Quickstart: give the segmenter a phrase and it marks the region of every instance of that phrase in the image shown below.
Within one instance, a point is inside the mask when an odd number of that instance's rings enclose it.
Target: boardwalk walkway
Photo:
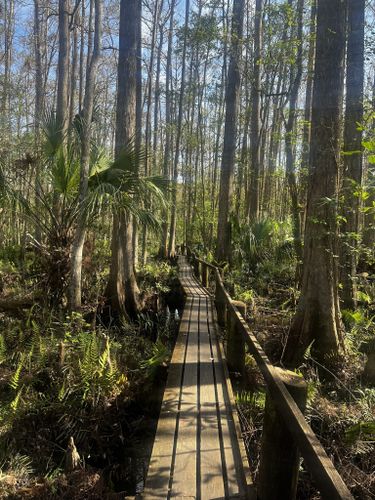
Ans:
[[[179,256],[179,277],[186,299],[178,337],[171,362],[154,444],[144,491],[142,498],[187,498],[207,500],[214,499],[249,498],[249,489],[250,477],[247,466],[247,459],[239,432],[239,427],[234,407],[233,396],[227,370],[216,334],[216,326],[211,296],[197,281],[192,274],[191,268],[184,256]]]

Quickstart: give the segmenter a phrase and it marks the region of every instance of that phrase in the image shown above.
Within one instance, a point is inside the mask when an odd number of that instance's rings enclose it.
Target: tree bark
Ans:
[[[293,149],[294,137],[293,133],[296,127],[297,113],[297,106],[298,96],[302,75],[302,54],[303,16],[304,0],[298,0],[297,7],[297,36],[296,38],[298,45],[295,65],[296,73],[292,65],[290,78],[291,84],[289,102],[289,111],[288,118],[285,124],[285,143],[286,165],[286,176],[289,188],[290,198],[291,196],[294,244],[295,250],[299,264],[302,260],[302,252],[300,212],[298,189],[295,166],[296,160]],[[299,275],[298,270],[300,264],[297,265],[297,275]]]
[[[165,140],[163,164],[163,176],[165,180],[169,180],[170,174],[171,142],[172,144],[171,135],[172,137],[171,128],[172,123],[171,96],[172,66],[173,34],[173,29],[174,15],[176,0],[172,0],[170,9],[171,9],[169,22],[168,35],[168,43],[166,67],[166,79],[165,112]],[[162,258],[166,258],[168,254],[168,208],[163,208],[163,215],[161,241],[159,254]]]
[[[241,77],[240,68],[244,13],[244,0],[234,0],[231,34],[231,49],[225,100],[226,104],[224,139],[220,181],[217,238],[216,256],[218,261],[230,260],[231,234],[229,217],[230,217],[232,201],[234,168],[237,131],[238,109],[240,97],[240,85]]]
[[[260,114],[260,94],[261,72],[262,30],[263,0],[256,0],[254,36],[254,61],[253,76],[251,90],[251,103],[252,101],[250,144],[251,164],[250,186],[248,206],[248,219],[251,221],[257,221],[259,217],[260,204],[259,202],[260,150],[261,137],[260,136],[261,121]]]
[[[86,208],[85,204],[87,199],[90,164],[91,141],[92,135],[92,122],[96,76],[101,54],[102,12],[102,5],[101,0],[91,0],[95,2],[95,24],[94,47],[87,73],[85,94],[82,113],[81,154],[80,183],[79,190],[79,198],[80,212],[71,251],[71,262],[70,307],[71,310],[76,310],[81,307],[82,289],[82,263],[83,249],[86,233]]]
[[[68,80],[69,74],[69,0],[59,0],[59,13],[58,20],[59,42],[58,65],[57,99],[56,104],[56,119],[59,129],[60,139],[63,144],[66,140],[66,133],[68,125],[68,96],[69,84]]]
[[[333,364],[334,359],[344,350],[338,293],[337,262],[337,215],[340,138],[340,114],[343,94],[345,39],[345,3],[340,0],[320,0],[318,4],[317,19],[317,39],[312,110],[312,120],[307,215],[304,248],[304,264],[301,294],[296,313],[292,322],[282,360],[287,366],[294,367],[300,365],[307,347],[312,344],[312,353],[321,364]]]
[[[44,87],[43,76],[42,53],[42,39],[40,21],[40,0],[34,0],[34,39],[35,61],[35,116],[34,120],[35,142],[36,150],[39,152],[40,145],[41,119],[44,113]],[[40,161],[37,157],[35,176],[35,183],[36,207],[39,207],[41,191],[40,187]],[[35,232],[35,238],[39,243],[41,240],[41,235],[40,226],[36,223]]]
[[[189,24],[190,4],[190,0],[186,0],[184,34],[182,60],[181,81],[180,90],[176,139],[173,169],[173,178],[171,202],[172,206],[171,213],[170,230],[168,246],[168,257],[175,257],[176,221],[177,223],[177,192],[178,170],[180,147],[182,128],[183,104],[184,100],[185,86],[186,59],[187,37],[187,33]]]
[[[341,300],[345,309],[354,309],[356,305],[356,292],[354,279],[356,272],[359,235],[360,195],[362,183],[362,132],[358,126],[363,120],[364,54],[365,0],[348,0],[348,31],[346,85],[346,104],[344,130],[344,169],[343,190],[344,200],[343,205],[345,220],[342,225],[341,246],[341,281],[342,285]]]
[[[115,155],[118,156],[123,148],[134,138],[136,126],[137,65],[138,38],[139,34],[138,21],[141,14],[141,5],[140,0],[121,0],[120,9],[119,55],[118,64],[118,89],[116,115]],[[115,214],[112,237],[112,250],[109,281],[105,292],[107,303],[111,309],[111,313],[115,318],[127,313],[130,317],[135,317],[139,310],[139,291],[134,270],[132,237],[133,231],[132,217],[120,208]]]

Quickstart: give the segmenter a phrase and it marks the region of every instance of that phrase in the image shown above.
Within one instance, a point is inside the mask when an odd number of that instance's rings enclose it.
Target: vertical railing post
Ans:
[[[215,303],[217,314],[217,321],[220,327],[226,327],[226,303],[224,294],[222,289],[221,282],[220,274],[218,270],[216,270],[215,279],[216,279],[215,296]]]
[[[206,288],[208,287],[208,266],[204,263],[202,261],[201,266],[201,272],[202,282],[202,286]]]
[[[245,371],[245,341],[237,321],[236,317],[230,308],[228,311],[227,346],[227,358],[228,366],[231,371],[239,372],[242,376]],[[233,306],[235,306],[245,319],[246,317],[246,303],[239,301],[232,301]]]
[[[193,268],[195,276],[198,280],[198,281],[200,280],[199,263],[199,262],[195,254],[193,254],[194,258],[193,263]]]
[[[296,496],[299,467],[300,465],[299,452],[295,442],[283,419],[280,415],[275,404],[271,396],[268,392],[266,399],[261,446],[260,463],[257,497],[260,500],[273,500],[277,498],[283,499],[294,500]],[[303,377],[293,372],[276,367],[279,376],[302,412],[304,412],[307,398],[307,385]]]

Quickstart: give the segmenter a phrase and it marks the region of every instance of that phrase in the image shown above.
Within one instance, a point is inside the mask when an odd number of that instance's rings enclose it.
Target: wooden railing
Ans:
[[[208,287],[211,275],[216,308],[218,325],[228,330],[227,351],[233,353],[227,363],[240,372],[245,368],[245,344],[255,360],[264,378],[267,388],[267,396],[262,437],[262,445],[258,486],[258,498],[262,500],[281,499],[289,500],[294,498],[297,484],[299,465],[299,452],[302,456],[305,464],[322,496],[330,500],[341,499],[353,499],[352,495],[305,418],[303,414],[307,393],[303,388],[305,384],[299,384],[294,373],[283,370],[272,365],[255,336],[251,331],[240,311],[243,306],[232,300],[224,286],[221,269],[198,257],[186,247],[182,246],[182,251],[186,252],[191,262],[196,276],[204,287]]]

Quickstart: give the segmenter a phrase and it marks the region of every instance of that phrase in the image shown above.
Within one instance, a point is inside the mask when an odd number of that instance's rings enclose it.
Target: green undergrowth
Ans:
[[[362,273],[356,279],[357,308],[353,311],[342,309],[346,355],[338,360],[328,360],[335,373],[329,372],[327,367],[319,365],[309,349],[300,370],[308,384],[308,395],[306,418],[339,472],[355,497],[361,500],[373,499],[375,491],[375,394],[374,381],[369,379],[369,368],[375,347],[375,283],[367,273]],[[266,219],[254,225],[233,225],[232,265],[224,268],[225,286],[233,299],[245,302],[247,306],[247,319],[251,329],[263,347],[271,362],[279,365],[291,322],[297,306],[300,293],[296,271],[298,264],[294,248],[290,220],[280,223]],[[245,378],[233,377],[243,434],[255,482],[259,471],[259,461],[266,392],[265,383],[254,359],[247,353]],[[298,499],[312,500],[320,498],[313,481],[302,461],[298,491]],[[371,269],[371,260],[364,265]]]
[[[375,467],[375,389],[367,387],[348,392],[345,399],[339,389],[327,392],[321,385],[315,375],[311,374],[308,380],[308,397],[305,415],[313,430],[324,447],[328,455],[333,461],[335,466],[357,500],[370,500],[373,496],[375,485],[374,471]],[[265,386],[261,383],[249,389],[238,391],[236,397],[247,452],[250,459],[251,470],[256,482],[259,470],[262,430],[265,407],[266,393]],[[317,499],[321,498],[314,485],[313,479],[302,461],[300,470],[297,499],[303,500]],[[253,369],[253,363],[250,363],[250,369]],[[262,379],[259,373],[258,381]]]
[[[110,329],[88,323],[81,314],[75,313],[62,319],[61,311],[50,311],[36,304],[25,317],[16,318],[0,314],[0,498],[66,498],[104,498],[111,492],[122,491],[134,495],[139,467],[133,464],[148,454],[144,450],[145,444],[152,434],[158,412],[162,387],[178,327],[178,319],[166,309],[164,306],[142,313],[136,323],[124,323]],[[142,283],[145,294],[159,293],[159,301],[167,293],[176,271],[170,266],[162,263],[147,266],[142,272]],[[64,474],[67,445],[72,436],[81,458],[81,472]],[[88,481],[93,487],[83,486]]]

